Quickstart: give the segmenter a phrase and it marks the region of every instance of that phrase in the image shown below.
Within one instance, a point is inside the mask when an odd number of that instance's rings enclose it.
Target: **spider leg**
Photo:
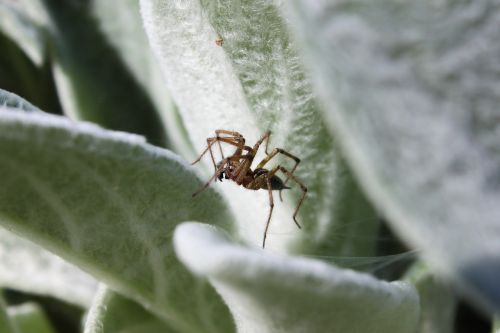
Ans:
[[[234,131],[225,130],[221,129],[217,129],[219,130],[215,130],[216,135],[218,136],[220,134],[226,134],[232,137],[236,137],[243,138],[243,135],[238,132]]]
[[[241,143],[241,147],[238,147],[234,154],[241,154],[245,141],[243,135],[238,132],[234,131],[231,131],[220,129],[216,130],[215,129],[216,137],[217,138],[228,138],[240,143]],[[224,155],[222,149],[222,145],[221,147],[220,141],[218,141],[218,146],[223,160],[224,159]],[[222,137],[220,136],[221,134],[228,135],[227,137]]]
[[[219,147],[220,152],[222,159],[225,159],[222,149],[221,144],[221,142],[223,142],[237,147],[235,152],[234,152],[232,156],[241,155],[241,154],[243,150],[249,151],[252,149],[249,147],[244,145],[244,138],[235,137],[229,138],[231,137],[220,137],[215,137],[206,139],[210,146],[214,143],[212,142],[217,142]],[[211,148],[209,150],[214,167],[215,171],[217,168],[217,166],[215,162]],[[216,133],[218,135],[217,130]]]
[[[217,168],[213,153],[211,147],[212,144],[208,138],[207,139],[207,147],[210,154],[211,160],[213,162],[214,170],[217,170]],[[219,145],[220,147],[220,143],[219,141]],[[200,157],[201,159],[201,156]]]
[[[253,154],[250,153],[242,156],[245,156],[246,160],[239,164],[236,168],[234,172],[235,178],[234,176],[234,180],[237,184],[241,184],[242,181],[248,173],[248,171],[251,167],[252,162],[254,158]]]
[[[263,142],[265,140],[267,140],[266,146],[266,150],[267,152],[267,147],[269,140],[269,138],[271,134],[271,133],[268,129],[263,135],[256,143],[253,148],[254,154],[256,153],[260,146]]]
[[[247,155],[233,155],[225,159],[221,160],[220,165],[212,176],[202,187],[192,194],[192,197],[194,197],[201,192],[207,188],[212,181],[216,179],[230,161],[239,162],[239,160],[243,159],[247,159],[250,157]]]
[[[229,160],[230,159],[225,159],[221,161],[219,168],[217,168],[217,169],[213,175],[202,187],[192,194],[192,197],[194,197],[201,192],[207,188],[214,179],[222,172]]]
[[[263,168],[265,164],[266,164],[273,158],[278,154],[282,154],[294,160],[295,164],[292,169],[290,173],[293,174],[301,160],[297,157],[284,150],[280,148],[276,148],[269,154],[257,165],[256,169],[259,168]],[[280,190],[279,193],[280,200],[283,201],[282,196],[282,190]],[[286,180],[285,178],[284,184],[285,186],[289,178],[287,174]],[[267,155],[267,150],[266,153]]]
[[[251,165],[256,154],[260,146],[263,142],[264,140],[268,139],[271,133],[270,131],[267,131],[257,142],[252,149],[248,152],[246,156],[250,156],[249,157],[246,161],[242,163],[236,168],[235,173],[236,177],[234,179],[236,183],[240,184],[243,179],[248,173],[248,171],[251,167]]]
[[[293,215],[293,219],[296,224],[300,229],[301,227],[296,218],[296,216],[304,200],[307,193],[307,187],[300,181],[289,171],[285,168],[281,166],[277,166],[276,168],[277,168],[284,173],[287,177],[291,179],[299,185],[302,191],[302,195],[296,207]]]
[[[268,130],[264,135],[264,137],[266,133],[267,135],[264,140],[266,141],[265,150],[265,154],[269,156],[268,149],[271,133],[272,132]]]
[[[196,160],[191,163],[191,165],[193,165],[199,162],[204,155],[211,149],[211,145],[214,144],[208,140],[210,139],[207,139],[207,147],[205,149],[199,156]]]
[[[270,208],[267,220],[266,221],[263,237],[262,248],[265,248],[266,239],[268,230],[270,223],[273,210],[274,206],[274,203],[272,191],[272,186],[270,182],[270,173],[272,172],[276,173],[278,169],[276,168],[268,173],[260,175],[251,182],[244,187],[255,190],[263,188],[264,183],[265,184],[268,192],[269,198],[269,206]]]
[[[262,248],[265,248],[265,244],[267,236],[267,234],[271,218],[274,206],[273,196],[272,193],[270,179],[269,177],[266,177],[266,180],[269,198],[269,208],[270,206],[269,214],[267,219],[263,237]]]
[[[301,160],[297,157],[280,148],[274,148],[272,152],[265,157],[257,166],[256,168],[263,168],[265,164],[266,164],[273,158],[278,154],[282,154],[294,160],[295,164],[291,171],[292,175],[293,173],[297,167]]]
[[[245,150],[246,151],[252,151],[252,148],[248,146],[244,146],[242,142],[235,142],[235,139],[229,138],[216,137],[212,137],[207,139],[207,147],[194,162],[191,163],[191,165],[198,163],[205,154],[210,151],[211,156],[213,157],[213,152],[212,154],[211,146],[216,142],[220,141],[237,147],[237,151],[241,150],[241,151]],[[213,158],[213,162],[215,165],[215,161]]]

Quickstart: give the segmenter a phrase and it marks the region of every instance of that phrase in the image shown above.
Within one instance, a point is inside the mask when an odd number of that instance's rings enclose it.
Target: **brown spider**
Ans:
[[[244,137],[238,132],[223,130],[215,130],[216,137],[207,138],[207,147],[197,159],[192,164],[199,162],[204,155],[209,151],[215,170],[213,176],[197,191],[192,195],[193,197],[208,187],[212,181],[217,180],[228,179],[232,180],[248,189],[252,190],[267,189],[269,196],[269,201],[270,209],[264,232],[262,246],[264,249],[268,230],[274,205],[272,190],[279,190],[280,196],[283,189],[291,189],[285,185],[290,178],[299,185],[302,191],[302,195],[296,207],[293,215],[293,219],[298,228],[302,228],[296,218],[299,209],[306,196],[307,188],[293,174],[300,162],[300,159],[282,149],[278,148],[273,149],[271,153],[268,153],[269,138],[272,132],[267,131],[257,142],[253,147],[246,146]],[[278,165],[269,170],[263,167],[278,154],[282,154],[294,160],[295,164],[291,171],[288,170],[280,165]],[[265,152],[267,156],[252,170],[251,165],[260,146],[266,140],[266,145]],[[225,158],[222,151],[221,142],[237,147],[235,151],[231,156]],[[212,145],[217,142],[223,159],[216,164],[212,150]],[[285,182],[275,174],[280,170],[286,177]]]

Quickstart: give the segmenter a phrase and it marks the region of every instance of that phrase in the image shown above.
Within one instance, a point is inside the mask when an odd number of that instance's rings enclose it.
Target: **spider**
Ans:
[[[192,196],[194,197],[208,187],[212,181],[218,180],[229,179],[246,188],[252,190],[264,189],[268,191],[269,199],[269,212],[265,227],[262,244],[262,247],[265,248],[267,233],[273,211],[274,205],[272,190],[279,190],[280,198],[282,189],[290,189],[286,184],[290,178],[301,187],[302,193],[301,197],[298,202],[293,215],[293,219],[299,230],[301,227],[296,218],[297,213],[305,198],[307,191],[307,187],[300,181],[293,174],[300,162],[300,159],[284,150],[279,148],[274,149],[268,154],[268,145],[271,132],[267,131],[256,143],[253,147],[245,145],[245,140],[243,136],[237,132],[219,129],[215,131],[215,137],[211,137],[207,138],[207,147],[201,154],[192,164],[193,165],[199,162],[204,155],[209,151],[215,170],[213,176],[198,190]],[[271,169],[263,168],[267,163],[278,154],[281,154],[295,161],[295,164],[290,171],[279,164]],[[266,157],[252,170],[251,165],[259,148],[264,141],[266,141],[265,151]],[[225,157],[222,151],[221,142],[234,146],[236,149],[231,156]],[[212,146],[217,142],[223,160],[216,163],[213,155]],[[284,181],[276,175],[278,171],[284,174],[286,178]]]

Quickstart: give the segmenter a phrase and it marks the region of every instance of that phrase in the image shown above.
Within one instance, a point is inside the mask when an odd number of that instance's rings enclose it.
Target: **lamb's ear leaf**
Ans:
[[[0,296],[0,332],[11,333],[20,333],[15,325],[12,320],[8,313],[6,304],[2,296]]]
[[[288,332],[323,332],[327,326],[329,332],[398,332],[415,332],[419,316],[419,305],[418,296],[413,286],[404,282],[396,282],[390,283],[378,280],[369,275],[345,269],[340,269],[322,262],[309,259],[275,255],[242,247],[229,241],[222,233],[212,226],[193,222],[181,224],[176,230],[174,236],[174,244],[176,252],[181,261],[193,272],[208,278],[222,296],[232,311],[239,331],[244,332]]]
[[[21,95],[28,99],[35,105],[53,113],[61,113],[61,109],[57,95],[55,91],[51,70],[49,64],[45,61],[41,64],[36,64],[33,61],[22,47],[22,41],[11,39],[16,36],[7,36],[0,28],[0,86],[1,88]],[[4,9],[1,0],[0,1],[0,17],[6,14],[15,16],[15,13],[3,13]],[[3,19],[4,18],[0,18],[0,23]]]
[[[146,136],[150,142],[163,147],[167,144],[164,129],[152,102],[142,86],[138,84],[136,80],[115,49],[104,36],[97,21],[89,9],[90,2],[59,1],[53,0],[42,0],[43,7],[50,22],[47,27],[51,44],[53,57],[55,82],[65,114],[76,120],[85,120],[93,122],[110,129],[126,131]]]
[[[29,241],[21,238],[0,227],[0,286],[28,293],[49,296],[86,308],[90,305],[97,288],[97,281],[76,267],[66,262],[57,256]]]
[[[450,284],[430,271],[427,265],[421,261],[417,261],[412,266],[406,275],[405,280],[415,286],[419,294],[421,311],[419,323],[419,328],[418,332],[422,333],[429,332],[453,333],[456,320],[458,299]]]
[[[36,66],[41,66],[44,60],[45,47],[44,40],[43,31],[40,24],[40,17],[34,17],[36,12],[41,13],[38,0],[28,1],[16,1],[0,0],[0,32],[16,43]]]
[[[117,333],[121,332],[134,333],[140,333],[175,332],[162,321],[138,304],[114,292],[103,285],[99,290],[90,309],[85,322],[84,333]]]
[[[7,107],[24,111],[40,111],[38,108],[19,96],[6,90],[0,89],[0,107]]]
[[[141,0],[141,10],[150,43],[164,74],[168,87],[180,110],[196,150],[202,151],[206,145],[206,138],[214,136],[217,129],[235,130],[244,135],[248,145],[252,146],[267,129],[272,131],[270,150],[275,147],[282,148],[301,159],[296,176],[308,189],[307,197],[299,212],[299,220],[303,226],[302,232],[295,225],[291,217],[301,193],[299,185],[292,181],[287,182],[293,187],[291,193],[284,191],[285,202],[280,203],[277,194],[266,247],[275,251],[290,250],[290,245],[295,243],[297,251],[315,254],[373,256],[375,239],[379,224],[376,215],[362,193],[358,191],[344,162],[335,149],[331,134],[326,129],[307,75],[303,69],[294,43],[290,38],[278,5],[268,2],[201,1],[189,0],[181,3],[164,0]],[[250,243],[261,247],[264,227],[269,210],[269,195],[264,191],[246,191],[230,186],[220,188],[237,216],[241,237]],[[279,155],[269,165],[278,160],[290,170],[295,163],[292,159]],[[332,241],[332,233],[340,230],[342,234]],[[220,36],[224,40],[221,47],[215,43]],[[356,239],[341,236],[357,235]],[[264,157],[261,151],[256,159]]]
[[[95,0],[90,5],[90,11],[98,23],[101,31],[106,40],[117,50],[117,54],[145,92],[150,97],[167,132],[170,149],[180,154],[185,158],[192,160],[196,158],[192,145],[182,122],[179,118],[178,112],[166,88],[165,82],[157,61],[149,45],[140,13],[138,0],[124,0],[119,2],[104,0]]]
[[[42,333],[54,333],[56,332],[53,326],[50,322],[49,319],[41,307],[34,303],[25,303],[20,305],[12,306],[8,306],[8,312],[19,333],[29,333],[33,332]]]
[[[202,184],[190,167],[171,152],[146,144],[143,137],[119,132],[107,131],[93,124],[73,122],[64,118],[43,113],[25,113],[2,108],[0,112],[0,173],[3,182],[0,188],[0,222],[7,228],[39,244],[90,273],[110,286],[145,306],[178,330],[204,331],[202,327],[216,325],[215,331],[224,331],[233,324],[227,309],[212,289],[199,283],[176,261],[171,244],[171,237],[176,224],[188,218],[228,225],[232,221],[220,197],[209,189],[194,200],[190,195]],[[214,319],[214,323],[206,322]]]
[[[295,28],[303,42],[305,55],[324,100],[325,115],[358,179],[372,200],[402,237],[418,247],[435,268],[457,282],[480,303],[500,312],[500,234],[499,230],[500,206],[500,164],[498,127],[500,95],[492,92],[500,88],[500,81],[490,73],[496,70],[500,59],[495,26],[500,16],[500,9],[490,7],[486,0],[458,4],[451,2],[437,4],[393,1],[378,2],[360,1],[350,4],[337,1],[317,1],[295,0],[289,2],[290,28]]]

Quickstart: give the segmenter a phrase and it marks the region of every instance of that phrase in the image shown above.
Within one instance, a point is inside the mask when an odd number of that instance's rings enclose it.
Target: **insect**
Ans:
[[[268,154],[268,145],[271,132],[267,131],[252,147],[245,145],[245,140],[243,136],[237,132],[219,129],[215,131],[215,137],[211,137],[207,138],[207,147],[201,154],[192,164],[193,165],[199,162],[204,155],[209,152],[215,171],[211,178],[198,190],[192,196],[194,197],[208,187],[212,181],[227,179],[231,180],[244,187],[251,190],[258,190],[263,189],[268,191],[269,199],[269,212],[265,227],[262,245],[264,249],[268,230],[274,206],[274,201],[272,191],[278,190],[281,198],[281,191],[285,189],[291,189],[286,184],[290,179],[300,186],[302,193],[293,214],[293,219],[299,230],[302,226],[297,222],[296,216],[305,198],[307,191],[307,187],[294,176],[294,172],[299,164],[300,159],[284,150],[279,148],[274,149]],[[266,164],[278,154],[281,154],[293,160],[295,163],[291,171],[280,165],[278,165],[270,169],[264,168]],[[259,148],[266,140],[265,150],[266,156],[252,171],[251,166]],[[229,144],[235,147],[235,151],[231,156],[225,157],[222,150],[221,143]],[[212,147],[216,142],[218,145],[222,158],[217,164],[215,161]],[[284,181],[276,175],[279,171],[286,177]]]

